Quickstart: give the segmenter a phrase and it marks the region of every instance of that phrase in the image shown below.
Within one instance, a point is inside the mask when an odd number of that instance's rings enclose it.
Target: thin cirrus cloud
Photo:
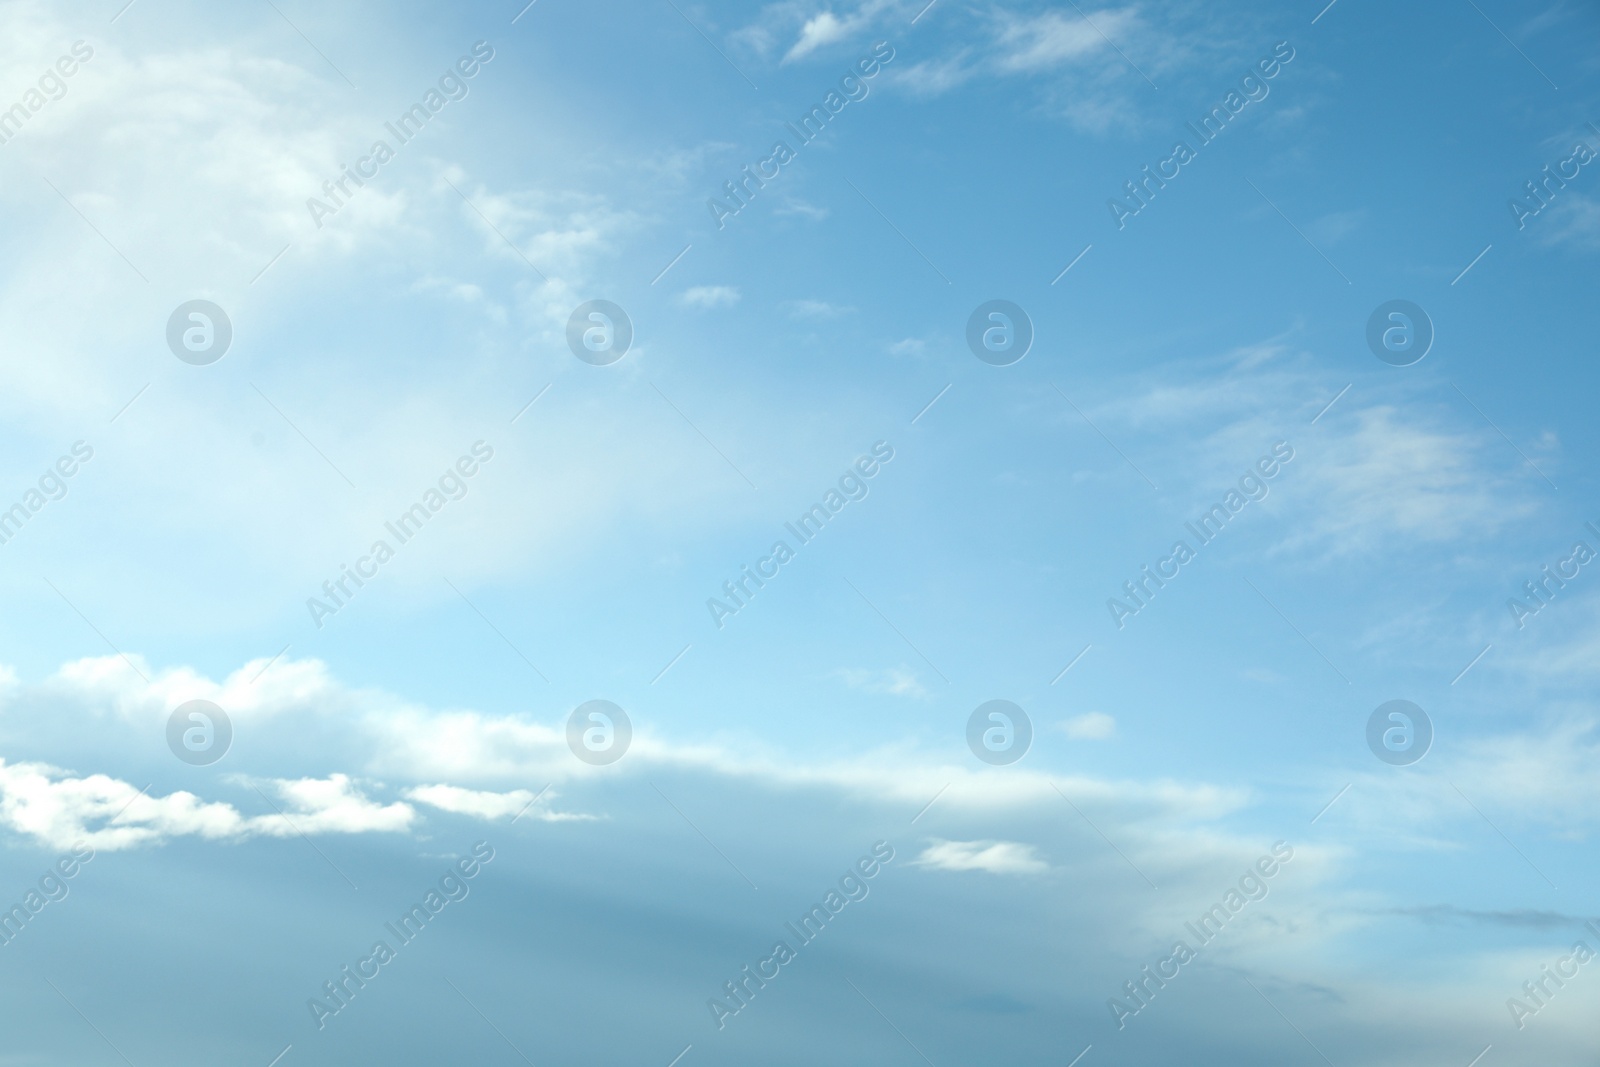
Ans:
[[[682,293],[680,299],[687,306],[707,309],[731,307],[739,302],[741,294],[738,288],[724,285],[691,287]]]
[[[912,861],[913,865],[933,870],[950,871],[979,871],[992,874],[1015,875],[1035,874],[1049,869],[1049,864],[1040,858],[1034,846],[1017,842],[980,840],[976,841],[935,840]]]
[[[1087,396],[1086,409],[1096,424],[1119,423],[1135,433],[1169,432],[1179,426],[1205,440],[1195,463],[1178,456],[1184,478],[1199,495],[1223,493],[1262,452],[1281,439],[1296,449],[1296,456],[1269,482],[1269,506],[1292,508],[1296,518],[1280,536],[1279,550],[1328,559],[1392,547],[1491,535],[1540,511],[1539,474],[1456,392],[1418,398],[1401,409],[1392,392],[1373,399],[1371,387],[1357,380],[1343,396],[1341,383],[1318,371],[1285,333],[1184,367],[1165,364],[1120,387],[1103,402]],[[1554,469],[1560,442],[1547,438],[1548,457],[1533,449],[1542,469]]]
[[[1005,14],[999,15],[994,41],[998,69],[1006,72],[1028,73],[1049,69],[1078,61],[1107,47],[1108,39],[1128,38],[1138,26],[1138,17],[1132,8],[1099,10],[1080,17],[1052,10],[1032,17]]]
[[[880,670],[860,669],[842,669],[836,673],[846,685],[853,689],[868,693],[907,697],[926,698],[928,690],[913,672],[902,666]]]
[[[1068,737],[1075,740],[1105,740],[1115,735],[1116,729],[1115,718],[1102,712],[1095,711],[1071,718],[1062,723],[1061,727]]]
[[[852,312],[855,308],[836,305],[823,300],[809,299],[790,300],[785,305],[792,317],[808,319],[833,319]]]

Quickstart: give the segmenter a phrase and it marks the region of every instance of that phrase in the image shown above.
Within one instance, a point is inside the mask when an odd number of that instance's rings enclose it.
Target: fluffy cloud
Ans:
[[[396,832],[408,830],[415,815],[414,809],[402,802],[383,804],[372,801],[353,785],[348,776],[336,773],[325,779],[306,778],[276,781],[271,784],[290,808],[282,813],[286,821],[291,821],[296,831],[304,833],[333,833]]]
[[[278,794],[277,813],[247,817],[231,804],[205,801],[184,790],[155,797],[127,782],[102,774],[80,777],[43,763],[6,763],[0,759],[0,825],[54,848],[66,848],[80,841],[102,850],[118,850],[189,835],[212,840],[235,840],[253,836],[406,831],[415,813],[404,803],[384,805],[372,802],[343,774],[324,779],[279,780],[262,783]]]
[[[1114,806],[1124,819],[1206,820],[1240,810],[1249,799],[1245,790],[1203,783],[1062,778],[1014,768],[1003,774],[937,753],[906,747],[857,753],[846,759],[797,759],[787,752],[669,741],[637,722],[631,750],[617,768],[596,768],[572,758],[560,718],[429,708],[380,691],[345,687],[318,661],[285,657],[261,675],[262,659],[216,683],[189,669],[147,670],[149,682],[131,672],[117,655],[69,663],[36,687],[18,683],[0,689],[0,719],[14,732],[43,736],[28,723],[47,724],[67,711],[74,719],[100,719],[94,742],[110,746],[96,760],[159,735],[172,705],[206,694],[251,730],[251,749],[229,752],[230,766],[249,759],[233,779],[259,791],[282,811],[247,817],[229,803],[203,800],[185,792],[134,800],[133,771],[80,777],[42,763],[9,764],[0,821],[21,832],[56,840],[94,831],[119,847],[186,834],[222,839],[262,834],[404,832],[415,826],[414,804],[483,820],[513,817],[536,796],[523,783],[581,783],[603,773],[641,774],[658,768],[785,789],[805,788],[902,804],[913,814],[937,794],[940,807],[980,811],[1022,811],[1059,806],[1058,790],[1089,810]],[[316,761],[330,765],[322,774],[306,775],[302,736],[313,727],[323,740]],[[885,685],[911,696],[917,683],[908,672],[864,674],[864,684]],[[586,817],[550,811],[548,793],[530,810],[545,822]],[[78,734],[52,734],[61,749],[78,750]],[[399,798],[383,798],[381,782],[395,782]],[[170,769],[164,749],[154,768]]]
[[[851,23],[841,20],[830,11],[824,11],[806,21],[797,40],[783,59],[785,63],[804,57],[822,46],[833,43],[846,37]]]

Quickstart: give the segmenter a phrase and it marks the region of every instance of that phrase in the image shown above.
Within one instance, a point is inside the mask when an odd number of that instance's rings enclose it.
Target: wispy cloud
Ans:
[[[851,688],[870,693],[921,698],[927,697],[928,692],[913,672],[903,666],[881,670],[853,669],[842,669],[836,673]]]
[[[1004,72],[1037,72],[1080,61],[1098,52],[1109,51],[1107,38],[1128,37],[1138,18],[1132,7],[1087,13],[1093,24],[1083,17],[1059,11],[1049,11],[1035,15],[1019,15],[1007,12],[997,13],[994,62]]]
[[[799,318],[824,319],[835,318],[853,312],[854,308],[834,305],[825,301],[810,299],[798,299],[787,302],[785,306],[792,316]]]
[[[1540,241],[1547,246],[1566,246],[1585,251],[1600,250],[1600,200],[1577,192],[1564,191],[1563,196],[1550,210],[1550,218],[1537,220],[1541,227]]]
[[[987,873],[1017,875],[1037,873],[1049,869],[1049,865],[1038,857],[1034,846],[1016,842],[983,840],[967,841],[935,840],[911,863],[915,866],[947,871],[982,871]]]
[[[701,286],[691,287],[682,293],[680,299],[685,305],[705,309],[724,307],[730,307],[738,303],[741,298],[740,292],[736,287],[720,286]]]
[[[584,814],[552,811],[548,805],[555,797],[547,788],[542,795],[523,789],[500,792],[469,789],[445,784],[434,784],[410,788],[405,794],[409,799],[452,813],[487,819],[527,817],[549,822],[593,820],[594,816]]]
[[[1067,720],[1060,724],[1062,729],[1068,737],[1077,740],[1105,740],[1115,735],[1116,727],[1115,719],[1109,715],[1098,711],[1087,713]]]

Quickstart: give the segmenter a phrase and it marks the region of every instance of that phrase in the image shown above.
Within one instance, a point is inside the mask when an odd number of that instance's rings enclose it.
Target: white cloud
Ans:
[[[1034,846],[1016,842],[1000,841],[952,841],[935,839],[911,864],[935,870],[958,871],[983,871],[995,874],[1030,874],[1047,870],[1050,866],[1037,856]]]
[[[307,832],[399,832],[414,823],[410,804],[378,799],[377,781],[392,782],[406,799],[456,813],[494,819],[529,798],[521,782],[578,782],[605,773],[633,774],[664,767],[786,787],[814,788],[905,803],[914,811],[943,789],[939,807],[997,810],[1060,805],[1057,789],[1081,806],[1115,805],[1129,817],[1204,820],[1240,810],[1249,797],[1243,788],[1166,780],[1110,781],[1009,768],[1004,775],[946,753],[900,744],[839,759],[810,760],[744,743],[740,746],[667,741],[637,723],[631,751],[616,768],[597,769],[574,759],[567,746],[562,715],[490,714],[474,710],[424,707],[378,690],[347,688],[318,661],[283,658],[259,678],[256,697],[247,688],[266,660],[258,660],[218,683],[184,667],[152,672],[145,683],[115,655],[69,663],[40,684],[0,688],[0,721],[37,737],[67,709],[86,722],[99,718],[95,739],[120,748],[128,737],[147,747],[174,705],[195,695],[210,695],[239,723],[249,723],[258,765],[239,768],[239,782],[255,783]],[[125,782],[103,775],[82,778],[41,765],[15,764],[9,794],[0,786],[0,822],[31,833],[53,826],[52,806],[26,803],[30,796],[90,795],[95,804],[66,808],[57,836],[93,825],[138,792]],[[277,813],[247,818],[227,804],[209,804],[183,793],[150,806],[150,798],[136,802],[116,825],[135,841],[203,831],[217,837],[291,832]],[[858,682],[910,697],[921,687],[911,672],[902,669],[861,673]],[[323,742],[319,758],[333,766],[316,776],[303,776],[300,739],[313,724]],[[50,734],[62,749],[79,745],[75,734]],[[245,754],[240,749],[227,757],[236,768]]]
[[[548,789],[539,794],[523,789],[500,792],[474,790],[443,784],[414,787],[405,793],[408,798],[451,813],[467,815],[487,820],[508,817],[514,820],[524,815],[547,822],[592,820],[593,816],[575,813],[549,811],[548,804],[553,797]],[[542,805],[534,807],[535,800],[544,800]]]
[[[681,294],[680,300],[688,306],[704,308],[729,307],[737,303],[742,298],[738,288],[727,286],[696,286],[688,289]]]
[[[782,216],[799,215],[815,221],[820,221],[827,218],[831,213],[829,208],[813,204],[802,199],[791,197],[785,197],[774,210],[775,214]]]
[[[1115,719],[1110,715],[1097,711],[1087,713],[1064,721],[1060,726],[1069,738],[1083,740],[1102,740],[1115,736]]]
[[[1527,226],[1540,226],[1540,241],[1547,246],[1567,245],[1586,250],[1600,249],[1600,199],[1592,198],[1576,192],[1563,191],[1562,197],[1550,211],[1550,217],[1529,220]]]
[[[1081,59],[1109,46],[1101,33],[1114,39],[1124,35],[1135,21],[1133,9],[1107,10],[1090,13],[1094,26],[1083,18],[1052,11],[1033,16],[1002,15],[996,41],[1000,69],[1012,72],[1032,72],[1058,66]]]
[[[1369,213],[1364,207],[1345,211],[1329,213],[1312,220],[1306,224],[1306,229],[1315,236],[1319,244],[1336,244],[1365,224]]]
[[[1116,421],[1149,435],[1169,433],[1181,425],[1201,443],[1183,460],[1183,480],[1197,489],[1185,511],[1210,507],[1274,442],[1285,441],[1296,453],[1268,483],[1267,510],[1283,510],[1289,520],[1277,549],[1331,558],[1401,546],[1434,545],[1482,538],[1536,512],[1538,475],[1454,389],[1442,397],[1387,393],[1375,403],[1359,382],[1311,427],[1288,431],[1290,417],[1307,422],[1347,384],[1324,379],[1309,354],[1291,348],[1285,333],[1197,364],[1160,366],[1149,372],[1149,382],[1092,407],[1079,400],[1097,426]],[[1558,450],[1558,440],[1541,436],[1522,445],[1548,473],[1554,471],[1542,449]],[[1110,435],[1143,467],[1139,437]]]
[[[245,832],[245,821],[231,805],[203,803],[192,794],[180,791],[161,797],[144,796],[131,784],[103,775],[71,777],[61,770],[41,763],[0,763],[0,824],[55,848],[69,848],[82,841],[98,849],[121,849],[177,835],[196,835],[211,838],[237,837]]]
[[[786,306],[793,316],[801,318],[827,319],[835,318],[853,311],[853,308],[837,306],[821,300],[805,299],[787,301]]]
[[[393,832],[408,830],[415,812],[404,803],[382,805],[369,800],[341,773],[322,779],[275,780],[268,783],[279,795],[285,810],[268,815],[244,816],[232,804],[204,801],[186,790],[151,796],[127,782],[100,773],[80,778],[44,763],[7,763],[0,759],[0,824],[57,849],[84,842],[97,849],[117,850],[189,835],[213,840],[301,834]]]
[[[912,671],[902,666],[880,670],[856,669],[842,669],[836,674],[851,688],[870,693],[921,698],[928,696],[928,691]]]
[[[863,38],[875,23],[882,25],[886,16],[907,20],[917,12],[903,0],[860,0],[852,6],[848,0],[834,0],[826,7],[813,0],[782,0],[763,7],[754,22],[730,34],[730,39],[763,57],[769,56],[781,40],[793,38],[793,42],[780,61],[785,64],[801,60],[846,39]]]
[[[1143,26],[1134,7],[1088,12],[1092,25],[1076,12],[1047,11],[1036,15],[1002,11],[972,16],[980,21],[964,36],[967,42],[955,50],[888,71],[888,82],[916,96],[933,98],[979,78],[1031,78],[1040,82],[1045,108],[1058,114],[1080,129],[1099,134],[1134,121],[1137,98],[1129,95],[1128,79],[1135,76],[1124,54],[1119,54],[1107,40],[1138,41],[1144,68],[1155,71],[1163,59],[1177,52],[1170,26],[1159,35]]]
[[[414,809],[402,802],[381,804],[367,798],[345,774],[335,773],[324,779],[303,778],[290,780],[275,780],[273,784],[280,797],[291,806],[284,814],[297,832],[318,833],[398,832],[408,830],[415,815]]]
[[[564,353],[567,316],[598,291],[591,279],[666,195],[632,171],[566,186],[508,184],[449,165],[453,122],[492,132],[505,120],[515,60],[505,55],[484,67],[461,99],[318,230],[304,203],[387,131],[374,113],[292,34],[282,40],[283,60],[227,46],[228,27],[208,25],[201,36],[107,34],[58,100],[3,147],[15,178],[0,189],[0,206],[41,223],[16,233],[10,252],[30,270],[15,272],[0,311],[0,331],[19,352],[40,344],[57,355],[10,365],[0,413],[14,434],[86,433],[97,454],[71,493],[94,498],[96,521],[123,533],[101,552],[73,552],[45,531],[90,537],[89,526],[66,521],[67,504],[29,524],[31,547],[71,555],[72,582],[103,586],[136,571],[163,595],[120,597],[153,622],[159,615],[232,632],[284,622],[285,610],[372,542],[376,516],[410,498],[465,445],[508,417],[550,379],[526,383],[501,358],[544,344]],[[499,464],[473,486],[481,551],[456,554],[466,578],[521,574],[587,551],[612,509],[661,508],[690,523],[711,522],[705,501],[732,489],[700,478],[701,445],[638,434],[633,411],[588,412],[545,400],[538,412],[547,425],[569,418],[583,426],[552,437],[573,454],[536,467]],[[176,302],[193,296],[217,300],[234,320],[235,348],[210,375],[240,376],[253,344],[277,336],[283,356],[256,366],[249,385],[192,405],[184,393],[201,379],[149,349]],[[78,36],[54,4],[20,0],[6,6],[0,70],[34,70]],[[440,390],[431,364],[396,350],[388,330],[426,343],[408,319],[441,325],[456,348],[451,373],[497,386]],[[445,527],[387,572],[383,582],[453,598],[431,563],[452,553]],[[318,350],[329,336],[305,310],[318,300],[335,301],[349,338],[337,361]],[[279,537],[268,518],[302,506],[319,517],[294,538]],[[254,559],[223,604],[211,594],[226,559]],[[560,134],[541,127],[518,149],[558,158]],[[431,295],[378,306],[360,294],[415,287]],[[7,451],[56,450],[63,442],[11,439]],[[94,225],[150,280],[148,287],[90,227]],[[336,475],[288,425],[291,421],[341,472]],[[142,397],[111,428],[106,421],[137,393]],[[25,581],[20,570],[0,578],[8,594]],[[43,181],[47,177],[90,221],[86,223]],[[568,359],[552,365],[552,378],[578,370]],[[616,374],[632,373],[640,347]]]
[[[1451,543],[1473,532],[1481,536],[1531,512],[1533,505],[1505,472],[1508,466],[1522,462],[1489,427],[1465,429],[1384,404],[1364,408],[1353,405],[1343,414],[1340,437],[1324,440],[1299,471],[1284,471],[1302,484],[1299,491],[1317,501],[1318,521],[1304,525],[1287,539],[1289,546],[1314,544],[1331,555],[1373,549],[1388,541]]]
[[[973,54],[972,49],[964,49],[949,56],[925,60],[894,70],[890,76],[892,83],[918,96],[935,96],[956,88],[980,74],[978,63],[970,61]]]
[[[819,48],[844,38],[854,23],[841,20],[830,11],[824,11],[805,22],[798,39],[785,56],[783,62],[787,63],[803,57]]]

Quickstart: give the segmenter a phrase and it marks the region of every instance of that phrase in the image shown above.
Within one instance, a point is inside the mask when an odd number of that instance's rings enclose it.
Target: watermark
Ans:
[[[982,762],[996,766],[1003,766],[1017,763],[1029,750],[1033,736],[1032,720],[1018,704],[1002,699],[988,700],[976,708],[969,717],[966,728],[966,738],[969,749]]]
[[[323,996],[309,997],[306,1004],[319,1031],[326,1027],[326,1020],[342,1011],[368,983],[380,975],[383,967],[397,958],[399,950],[410,943],[450,904],[464,900],[470,893],[470,882],[495,856],[494,850],[485,840],[472,845],[471,856],[461,858],[438,879],[437,888],[430,888],[420,903],[415,904],[395,922],[384,923],[384,927],[395,940],[393,947],[385,938],[375,941],[368,955],[357,960],[354,966],[344,965],[335,979],[323,983]]]
[[[25,124],[49,104],[61,100],[68,91],[67,80],[78,71],[81,63],[87,63],[94,55],[94,49],[81,39],[71,45],[70,54],[59,57],[52,68],[47,68],[37,80],[37,86],[26,90],[19,101],[0,113],[0,145],[7,144],[20,133]]]
[[[0,545],[9,543],[20,531],[23,525],[50,502],[64,498],[68,493],[68,480],[95,455],[93,448],[80,439],[72,444],[69,455],[63,455],[39,477],[36,488],[27,489],[18,502],[0,512]]]
[[[1000,367],[1012,365],[1024,358],[1030,349],[1034,338],[1034,332],[1030,317],[1019,305],[1009,301],[997,299],[988,301],[976,308],[969,317],[965,334],[968,347],[978,359],[990,365]]]
[[[1272,845],[1271,855],[1264,855],[1238,880],[1237,887],[1230,887],[1221,900],[1201,915],[1197,922],[1185,923],[1186,929],[1197,941],[1193,949],[1182,938],[1175,941],[1169,954],[1155,963],[1154,970],[1147,964],[1142,967],[1138,978],[1125,982],[1123,988],[1127,1001],[1114,997],[1108,998],[1107,1006],[1119,1030],[1124,1029],[1128,1018],[1141,1012],[1153,1000],[1156,993],[1179,975],[1182,967],[1196,958],[1200,949],[1206,946],[1220,934],[1229,921],[1251,903],[1265,899],[1270,891],[1268,882],[1292,859],[1294,849],[1282,840]]]
[[[1595,558],[1596,552],[1585,541],[1574,542],[1569,556],[1556,562],[1553,574],[1551,565],[1543,565],[1540,578],[1525,582],[1523,589],[1527,599],[1508,598],[1507,607],[1521,630],[1526,626],[1526,620],[1540,612],[1567,583],[1578,576],[1583,565]],[[1584,524],[1599,538],[1600,530],[1592,522]]]
[[[633,338],[633,325],[625,310],[615,303],[603,300],[591,300],[582,304],[573,311],[567,323],[566,336],[569,348],[577,358],[592,365],[605,366],[619,361],[630,348]]]
[[[1199,120],[1198,127],[1193,121],[1185,124],[1197,140],[1193,148],[1185,139],[1175,142],[1169,155],[1155,164],[1154,169],[1148,164],[1141,169],[1142,179],[1125,181],[1124,190],[1127,199],[1108,198],[1107,205],[1111,218],[1119,230],[1125,228],[1127,219],[1137,215],[1152,202],[1158,192],[1182,173],[1182,168],[1197,158],[1199,150],[1218,137],[1232,119],[1240,114],[1249,103],[1264,101],[1270,93],[1269,83],[1297,54],[1288,41],[1280,41],[1274,47],[1271,56],[1262,59],[1240,79],[1238,90],[1229,90],[1221,102]]]
[[[1434,327],[1428,313],[1418,305],[1408,300],[1397,299],[1388,301],[1374,309],[1367,322],[1365,334],[1369,349],[1382,361],[1392,366],[1403,367],[1417,363],[1426,356],[1434,340]]]
[[[1386,702],[1374,710],[1369,717],[1365,732],[1368,747],[1379,760],[1394,766],[1408,766],[1421,760],[1430,749],[1434,734],[1430,718],[1420,706],[1408,700],[1397,699]]]
[[[1269,482],[1294,458],[1294,449],[1285,440],[1273,444],[1270,454],[1261,456],[1250,470],[1239,478],[1236,487],[1228,490],[1220,503],[1216,503],[1195,522],[1186,522],[1185,527],[1198,544],[1192,547],[1187,540],[1176,540],[1167,555],[1156,562],[1154,569],[1148,564],[1142,567],[1138,578],[1125,582],[1123,588],[1127,603],[1116,597],[1108,598],[1106,606],[1118,630],[1125,628],[1127,618],[1136,615],[1152,601],[1156,593],[1181,573],[1181,568],[1197,557],[1197,546],[1207,545],[1218,536],[1227,523],[1251,502],[1263,500],[1270,494]]]
[[[71,853],[62,855],[37,881],[37,888],[30,888],[19,903],[0,913],[0,945],[8,945],[19,935],[23,928],[49,904],[64,900],[70,892],[68,882],[78,874],[82,865],[91,861],[95,854],[90,846],[82,842],[73,845]]]
[[[831,519],[842,511],[847,503],[865,499],[869,492],[869,483],[894,456],[894,448],[887,442],[879,439],[872,447],[870,454],[861,454],[837,481],[837,488],[828,489],[821,500],[784,527],[801,547],[817,536]],[[778,575],[783,565],[796,557],[796,549],[785,540],[777,540],[767,555],[756,561],[753,572],[750,565],[742,566],[739,578],[724,582],[723,592],[726,599],[708,598],[706,605],[713,622],[719,630],[723,628],[727,617],[738,614],[768,582]]]
[[[230,719],[221,707],[209,700],[195,699],[181,704],[170,713],[166,728],[166,739],[169,748],[180,761],[195,766],[208,766],[221,760],[231,746],[233,732]]]
[[[231,320],[220,306],[208,300],[197,299],[180,304],[170,315],[166,328],[166,339],[169,348],[178,359],[191,365],[202,366],[213,364],[224,356],[231,344],[232,336]]]
[[[785,126],[802,148],[821,134],[829,121],[843,111],[849,103],[863,101],[870,93],[869,80],[894,58],[896,52],[886,41],[874,43],[872,52],[858,60],[840,80],[837,89],[830,89],[820,104],[812,106],[799,120],[798,125],[786,121]],[[738,215],[767,183],[777,178],[783,167],[797,158],[797,151],[784,140],[774,141],[769,157],[742,168],[739,179],[724,182],[725,198],[714,196],[707,199],[707,207],[719,231],[725,228],[727,218]]]
[[[1596,952],[1583,941],[1577,941],[1569,954],[1558,959],[1553,968],[1549,965],[1541,965],[1541,978],[1524,982],[1522,987],[1526,1000],[1508,998],[1507,1007],[1518,1030],[1525,1028],[1527,1018],[1537,1015],[1565,985],[1579,974],[1582,966],[1594,958]],[[1584,923],[1589,931],[1600,937],[1600,928],[1593,919]],[[1552,982],[1556,989],[1549,988]]]
[[[758,992],[781,974],[781,968],[797,958],[798,951],[819,936],[827,923],[842,912],[849,903],[865,900],[869,893],[869,883],[895,855],[894,848],[881,839],[872,846],[870,855],[860,857],[837,881],[837,889],[830,887],[821,903],[815,904],[796,922],[787,922],[783,925],[796,942],[793,947],[783,938],[775,942],[767,955],[753,965],[744,965],[735,979],[724,983],[725,998],[708,998],[707,1007],[718,1030],[725,1029],[727,1019],[738,1014],[748,1006]]]
[[[468,83],[495,55],[494,49],[485,41],[478,41],[472,47],[470,55],[463,56],[437,80],[437,87],[428,88],[421,101],[412,105],[395,120],[384,124],[397,143],[394,147],[384,139],[375,140],[366,155],[358,159],[354,166],[342,165],[340,177],[323,182],[322,190],[326,200],[313,197],[307,199],[306,206],[317,229],[322,228],[324,218],[337,215],[368,181],[377,177],[381,167],[396,157],[396,147],[404,145],[420,133],[429,120],[444,109],[448,103],[465,99],[471,90]]]
[[[1586,144],[1580,142],[1575,144],[1570,155],[1553,165],[1547,164],[1542,167],[1539,178],[1525,182],[1526,196],[1509,199],[1508,206],[1519,231],[1526,228],[1527,220],[1538,215],[1553,202],[1558,192],[1565,187],[1567,182],[1578,177],[1581,168],[1596,158],[1597,153]]]
[[[493,447],[480,439],[471,446],[471,455],[463,455],[438,478],[436,486],[426,489],[419,500],[396,519],[385,523],[385,528],[398,545],[404,545],[417,535],[428,520],[442,510],[450,500],[461,500],[468,493],[468,482],[494,455]],[[351,601],[367,581],[377,576],[381,567],[396,555],[396,548],[383,539],[373,541],[368,553],[355,560],[354,566],[342,563],[340,575],[323,583],[324,597],[309,597],[306,603],[312,620],[318,629],[324,628],[323,617],[336,614]]]
[[[622,708],[611,701],[596,699],[580,704],[569,716],[566,726],[566,736],[568,747],[579,760],[594,766],[605,766],[619,761],[631,745],[632,733],[631,719]]]

